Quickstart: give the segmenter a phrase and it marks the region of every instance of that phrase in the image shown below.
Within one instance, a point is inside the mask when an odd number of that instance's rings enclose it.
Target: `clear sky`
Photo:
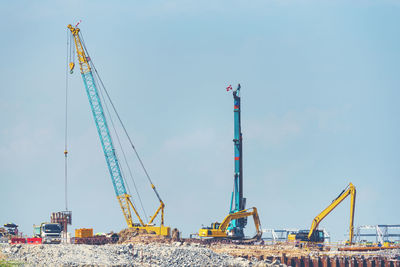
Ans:
[[[228,212],[233,182],[233,98],[225,89],[226,85],[242,83],[242,128],[244,140],[244,192],[249,207],[258,207],[263,228],[308,228],[316,215],[321,211],[351,182],[357,187],[355,225],[400,224],[399,207],[399,137],[400,1],[193,1],[176,0],[172,1],[0,1],[0,59],[0,89],[0,223],[16,222],[24,233],[32,234],[32,225],[49,220],[51,212],[64,210],[64,118],[67,24],[82,21],[80,25],[87,47],[166,206],[166,224],[180,229],[185,236],[195,232],[203,225],[222,220]],[[77,70],[69,79],[69,208],[73,213],[73,228],[94,228],[95,232],[119,231],[126,226],[111,183],[81,78]],[[348,199],[320,224],[329,231],[335,240],[345,240],[348,229],[350,200]],[[149,216],[158,205],[141,171],[135,166],[133,172]],[[254,230],[249,227],[248,236]]]

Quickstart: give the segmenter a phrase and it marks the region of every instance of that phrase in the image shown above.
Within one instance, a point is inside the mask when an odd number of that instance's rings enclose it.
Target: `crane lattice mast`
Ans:
[[[129,227],[133,226],[132,216],[130,208],[132,208],[142,225],[144,224],[132,203],[130,197],[127,193],[121,172],[120,165],[117,158],[107,122],[105,116],[103,108],[89,62],[91,60],[87,57],[79,35],[80,29],[72,26],[73,25],[68,25],[75,42],[77,55],[80,66],[81,73],[92,112],[95,122],[97,130],[99,136],[108,168],[116,195],[124,215],[126,221]]]

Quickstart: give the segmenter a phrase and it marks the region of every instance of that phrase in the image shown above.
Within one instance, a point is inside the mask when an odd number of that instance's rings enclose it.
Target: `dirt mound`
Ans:
[[[153,232],[148,233],[146,230],[142,229],[131,228],[127,228],[119,232],[119,239],[118,244],[136,243],[140,243],[147,244],[154,242],[164,243],[168,243],[172,240],[171,239],[170,237],[155,235],[157,233]]]
[[[118,243],[121,244],[125,243],[125,242],[129,241],[135,237],[139,234],[139,231],[137,229],[133,228],[128,228],[121,230],[118,235],[119,237]]]

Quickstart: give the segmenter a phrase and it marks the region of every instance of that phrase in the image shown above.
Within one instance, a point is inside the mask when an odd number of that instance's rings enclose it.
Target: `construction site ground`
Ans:
[[[361,257],[366,258],[379,257],[383,257],[400,260],[400,249],[385,249],[378,251],[340,251],[337,246],[326,246],[322,249],[318,247],[297,247],[293,244],[288,243],[257,245],[247,245],[221,244],[215,243],[210,245],[210,248],[217,253],[225,253],[237,257],[267,259],[281,259],[282,257],[291,258],[299,258],[303,257],[318,258],[328,257],[331,258],[335,257],[338,258],[345,257],[349,258],[354,257],[358,258]]]
[[[41,244],[34,245],[30,244],[0,244],[0,264],[5,263],[28,266],[46,265],[55,266],[287,266],[312,267],[361,266],[380,266],[395,267],[400,266],[400,249],[388,249],[376,251],[340,251],[337,246],[326,247],[322,250],[317,247],[297,247],[290,243],[268,244],[257,242],[250,244],[237,244],[227,241],[215,241],[192,239],[174,239],[142,234],[140,235],[127,235],[117,244],[96,245],[70,244],[47,245]]]

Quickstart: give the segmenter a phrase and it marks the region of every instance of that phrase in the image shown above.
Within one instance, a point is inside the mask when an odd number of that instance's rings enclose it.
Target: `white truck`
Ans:
[[[34,232],[34,236],[37,237],[42,238],[42,243],[46,244],[57,244],[61,243],[61,225],[57,223],[43,223],[39,225],[33,225]]]

